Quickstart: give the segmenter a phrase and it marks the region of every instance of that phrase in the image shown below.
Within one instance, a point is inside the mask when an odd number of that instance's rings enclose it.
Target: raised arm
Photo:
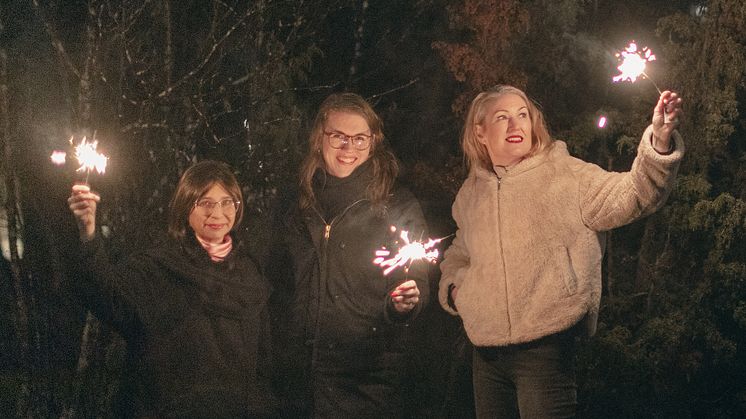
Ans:
[[[653,112],[652,123],[645,131],[638,147],[637,155],[629,172],[619,173],[607,172],[597,166],[577,160],[572,165],[571,170],[575,170],[579,177],[582,194],[580,205],[583,221],[588,227],[596,231],[606,231],[629,223],[654,212],[664,204],[672,188],[679,165],[684,153],[684,143],[675,128],[683,114],[681,108],[682,101],[676,94],[666,91],[660,97]]]

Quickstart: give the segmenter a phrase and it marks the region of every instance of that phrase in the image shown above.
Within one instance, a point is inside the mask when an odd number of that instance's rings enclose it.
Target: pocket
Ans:
[[[555,259],[560,277],[561,277],[565,290],[568,295],[574,295],[577,291],[577,277],[574,270],[571,257],[568,248],[564,246],[558,246],[554,251]]]

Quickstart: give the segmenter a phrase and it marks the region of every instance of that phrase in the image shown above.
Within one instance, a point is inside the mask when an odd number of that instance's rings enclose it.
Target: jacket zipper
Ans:
[[[503,270],[504,286],[505,297],[506,313],[508,324],[508,336],[511,336],[512,322],[510,311],[510,300],[508,294],[508,285],[507,270],[505,260],[502,238],[503,227],[502,226],[502,220],[500,208],[500,200],[501,180],[500,176],[497,176],[497,192],[498,226],[499,231],[498,234],[498,241]]]
[[[315,322],[313,341],[312,356],[311,363],[314,368],[318,357],[318,352],[320,325],[320,317],[322,305],[322,298],[326,285],[326,278],[328,270],[328,264],[327,249],[330,238],[332,226],[338,221],[352,208],[367,199],[360,199],[347,206],[341,213],[336,216],[328,223],[316,207],[312,207],[324,225],[323,240],[319,254],[324,259],[319,261],[320,273]],[[322,261],[324,266],[322,267]]]

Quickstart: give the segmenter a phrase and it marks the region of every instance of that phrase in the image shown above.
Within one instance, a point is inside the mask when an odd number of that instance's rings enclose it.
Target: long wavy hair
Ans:
[[[372,135],[369,159],[372,165],[373,178],[366,190],[367,197],[375,207],[381,208],[387,201],[399,172],[398,162],[384,140],[383,127],[383,122],[365,99],[355,93],[336,93],[329,96],[322,102],[316,115],[309,137],[309,149],[301,165],[299,182],[300,190],[299,204],[303,210],[316,206],[316,198],[312,186],[314,174],[320,169],[327,170],[322,151],[324,137],[324,128],[330,115],[335,112],[351,113],[363,117],[369,126]]]
[[[228,164],[212,160],[204,160],[191,166],[182,174],[169,206],[169,212],[168,233],[171,238],[178,240],[183,240],[190,229],[188,220],[190,213],[194,210],[196,202],[215,185],[221,185],[230,195],[235,202],[239,202],[232,230],[236,229],[240,224],[244,211],[244,204],[241,189],[231,168]]]
[[[477,126],[483,124],[489,105],[502,95],[509,94],[514,94],[522,98],[527,105],[531,122],[532,129],[531,148],[527,157],[537,154],[552,143],[552,139],[547,128],[543,114],[538,105],[521,90],[515,87],[507,85],[497,85],[477,95],[471,103],[466,119],[462,136],[462,148],[469,168],[481,167],[492,171],[492,163],[486,146],[479,141],[477,135]]]

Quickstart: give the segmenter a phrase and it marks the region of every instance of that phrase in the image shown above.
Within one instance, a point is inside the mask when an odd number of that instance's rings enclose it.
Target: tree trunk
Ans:
[[[7,198],[4,204],[6,219],[8,241],[10,253],[10,268],[16,308],[15,327],[20,347],[21,367],[25,370],[16,412],[19,417],[26,416],[29,409],[30,394],[29,315],[21,262],[17,242],[19,234],[19,228],[22,228],[19,211],[19,188],[18,181],[13,163],[14,159],[11,145],[9,117],[9,108],[7,66],[7,54],[4,48],[0,48],[0,141],[2,141],[3,160],[2,165],[7,194]],[[0,33],[4,32],[4,25],[0,20]]]

